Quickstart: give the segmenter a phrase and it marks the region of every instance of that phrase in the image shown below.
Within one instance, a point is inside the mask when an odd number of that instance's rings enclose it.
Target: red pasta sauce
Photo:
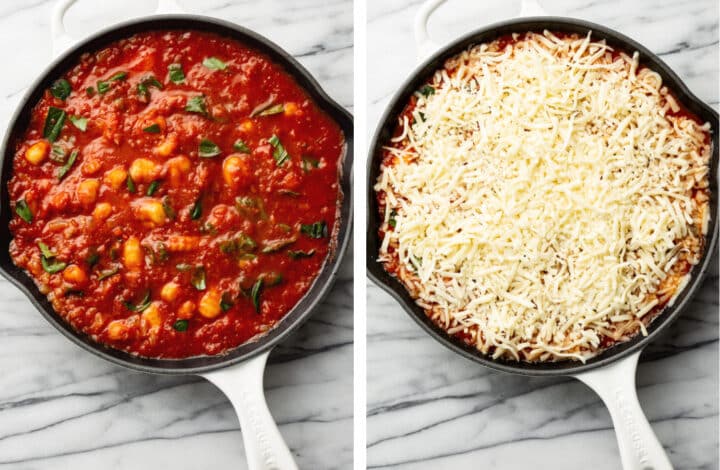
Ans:
[[[33,109],[29,126],[15,145],[13,176],[8,185],[13,210],[10,253],[15,264],[26,270],[62,318],[100,343],[146,357],[180,358],[221,353],[269,330],[305,295],[333,249],[340,201],[339,171],[346,144],[341,130],[278,63],[237,41],[206,32],[158,31],[138,34],[81,57],[80,62],[49,88]]]

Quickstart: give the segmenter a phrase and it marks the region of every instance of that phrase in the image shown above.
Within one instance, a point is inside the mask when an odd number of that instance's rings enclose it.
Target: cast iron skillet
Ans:
[[[587,383],[592,380],[590,372],[626,359],[632,363],[633,395],[635,365],[640,351],[671,325],[686,307],[701,284],[717,242],[718,230],[717,218],[718,200],[718,114],[690,92],[680,79],[662,60],[642,45],[624,35],[604,26],[577,19],[557,17],[526,17],[496,23],[467,34],[434,52],[415,69],[391,100],[381,118],[369,150],[367,192],[367,224],[366,263],[369,277],[399,302],[406,312],[432,337],[453,351],[484,366],[504,372],[533,376],[577,376]],[[472,45],[489,42],[504,34],[530,31],[541,32],[545,30],[584,34],[591,30],[594,39],[605,39],[609,45],[628,52],[639,51],[641,63],[662,75],[663,82],[692,113],[712,125],[712,153],[710,166],[711,218],[706,239],[706,247],[701,262],[691,270],[691,280],[672,306],[665,309],[648,327],[648,336],[638,335],[631,340],[612,347],[584,363],[570,361],[542,363],[516,362],[504,359],[493,359],[439,328],[413,300],[403,285],[394,277],[388,274],[377,260],[381,240],[378,234],[378,228],[382,221],[373,187],[378,178],[382,156],[381,148],[391,137],[400,114],[411,95],[431,77],[436,70],[443,67],[445,60],[465,50]],[[424,50],[438,48],[428,44],[426,25],[429,14],[445,0],[430,0],[420,10],[416,24],[416,36],[422,57]],[[623,462],[629,469],[629,463],[623,454]],[[639,468],[665,468],[640,466]],[[537,4],[531,6],[537,12]]]
[[[160,374],[200,374],[211,380],[228,394],[240,416],[246,450],[251,468],[271,468],[281,462],[281,469],[295,464],[282,453],[288,449],[273,449],[272,429],[280,437],[269,413],[263,414],[267,410],[262,393],[262,372],[269,351],[299,327],[328,292],[336,276],[350,237],[352,212],[351,172],[353,159],[353,121],[351,115],[329,97],[311,75],[292,56],[264,37],[250,30],[226,21],[195,15],[163,15],[147,17],[121,23],[94,34],[71,47],[54,60],[31,86],[20,103],[11,121],[3,143],[0,165],[1,190],[0,195],[0,226],[6,227],[0,234],[0,272],[23,292],[48,321],[66,337],[87,351],[115,364],[139,371]],[[11,215],[7,184],[12,172],[12,161],[14,157],[14,144],[28,124],[32,108],[52,82],[76,63],[81,54],[97,50],[112,42],[139,32],[160,29],[197,30],[210,31],[237,40],[256,49],[281,65],[328,115],[342,128],[346,143],[341,167],[340,184],[344,196],[339,211],[336,249],[325,262],[320,273],[308,292],[277,325],[267,333],[221,355],[195,357],[184,359],[157,359],[140,357],[97,343],[84,334],[76,331],[55,312],[45,295],[41,294],[29,276],[11,262],[8,250],[11,236],[7,228]],[[65,0],[56,10],[60,22],[65,11],[75,0]],[[248,413],[249,428],[244,425],[243,413]],[[253,448],[257,448],[257,463],[253,463]],[[236,366],[220,373],[218,369]],[[259,442],[248,443],[255,437]],[[277,446],[285,447],[281,441]]]

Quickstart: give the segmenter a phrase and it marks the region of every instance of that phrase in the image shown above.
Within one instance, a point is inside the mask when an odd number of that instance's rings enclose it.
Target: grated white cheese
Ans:
[[[645,332],[644,317],[676,292],[659,299],[658,293],[680,258],[697,262],[702,245],[701,229],[707,226],[707,199],[696,195],[707,186],[709,149],[705,139],[710,128],[686,117],[665,115],[679,107],[655,72],[638,66],[638,55],[613,54],[608,45],[585,38],[559,38],[547,31],[542,35],[528,33],[500,51],[495,43],[479,45],[452,59],[433,77],[434,94],[418,95],[412,119],[402,118],[399,135],[389,146],[376,187],[386,214],[380,260],[388,266],[396,262],[398,276],[435,321],[452,333],[465,333],[483,353],[525,360],[586,359],[598,352],[604,335],[622,341],[638,330]]]

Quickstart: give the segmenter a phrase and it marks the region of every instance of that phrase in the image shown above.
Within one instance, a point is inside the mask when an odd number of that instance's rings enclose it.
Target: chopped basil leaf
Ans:
[[[206,289],[206,274],[205,270],[203,266],[197,266],[194,271],[191,279],[191,283],[197,290],[202,291]]]
[[[319,166],[319,161],[310,157],[306,156],[302,156],[302,168],[305,173],[309,172],[312,168],[318,168]]]
[[[159,186],[160,182],[157,180],[151,182],[146,191],[146,195],[148,196],[152,196],[156,191]]]
[[[288,233],[292,230],[292,227],[290,225],[282,223],[278,223],[277,226],[279,228],[285,232]]]
[[[54,260],[56,255],[47,245],[42,242],[38,242],[38,245],[41,252],[41,264],[44,270],[50,274],[54,274],[64,269],[68,265],[65,263],[60,261]]]
[[[175,211],[173,208],[170,203],[170,200],[168,196],[164,196],[162,200],[162,206],[165,213],[169,220],[170,219],[174,219],[176,214],[175,215]]]
[[[427,97],[435,93],[435,88],[429,85],[423,85],[425,86],[421,87],[419,91],[421,95]]]
[[[306,252],[299,250],[288,250],[287,254],[290,258],[295,260],[303,258],[307,258],[312,257],[315,253],[315,251],[316,250],[312,249]]]
[[[144,78],[141,82],[141,84],[145,85],[147,87],[155,87],[159,89],[163,89],[163,84],[156,79],[153,75],[151,75]]]
[[[171,64],[168,68],[168,75],[170,80],[174,83],[180,83],[184,82],[185,78],[184,73],[180,64]]]
[[[69,116],[69,118],[72,123],[75,127],[83,132],[85,132],[87,128],[87,125],[88,119],[83,117],[77,116]]]
[[[58,138],[64,124],[66,113],[64,110],[51,106],[48,110],[44,126],[43,134],[50,142],[54,142]]]
[[[276,162],[277,166],[281,166],[289,159],[289,155],[277,136],[273,134],[268,141],[274,148],[273,156]]]
[[[207,110],[204,95],[200,95],[189,98],[186,103],[185,109],[187,112],[196,113],[204,115],[207,115]]]
[[[119,273],[119,269],[120,268],[116,267],[111,269],[100,272],[97,278],[98,281],[100,281],[115,275]]]
[[[190,270],[191,268],[192,270],[192,265],[187,263],[178,263],[180,264],[176,264],[176,268],[178,271],[185,272]]]
[[[108,80],[109,81],[114,81],[123,80],[127,77],[128,73],[124,71],[120,71],[111,76]]]
[[[249,196],[243,196],[241,197],[236,197],[236,206],[240,212],[247,216],[251,216],[258,217],[263,220],[267,220],[268,216],[264,209],[264,204],[261,198],[256,198]]]
[[[390,215],[388,222],[388,225],[393,228],[395,228],[397,222],[395,217],[397,216],[397,213],[395,209],[391,210]]]
[[[149,87],[155,87],[159,89],[163,89],[162,83],[157,80],[153,75],[149,75],[143,79],[138,83],[137,88],[138,94],[142,97],[147,98],[149,91]]]
[[[15,210],[18,215],[25,221],[29,223],[33,221],[33,215],[29,207],[24,199],[22,199],[16,202]]]
[[[188,320],[182,319],[177,321],[173,324],[173,328],[177,331],[181,332],[185,332],[188,328],[189,323]]]
[[[130,175],[128,175],[126,180],[126,184],[127,188],[130,193],[135,193],[137,190],[136,186],[133,180]]]
[[[100,255],[96,252],[94,252],[89,255],[86,259],[86,263],[91,267],[95,265],[99,261]]]
[[[201,199],[199,196],[192,208],[190,215],[192,220],[196,220],[200,218],[202,214],[202,206]]]
[[[53,83],[50,89],[51,94],[57,98],[64,101],[70,94],[72,90],[70,85],[68,81],[64,78],[60,78]]]
[[[251,149],[240,139],[237,139],[233,145],[234,150],[245,153],[251,153]]]
[[[49,258],[45,256],[41,256],[41,264],[44,270],[48,273],[53,274],[57,273],[61,271],[67,267],[67,263],[56,260],[53,258]]]
[[[97,83],[97,90],[99,94],[103,94],[107,92],[108,91],[110,87],[110,83],[106,81],[99,80]]]
[[[90,97],[94,96],[95,92],[95,88],[91,86],[86,88],[86,94]]]
[[[256,312],[260,312],[260,294],[263,284],[263,279],[259,278],[252,287],[250,295],[252,302]]]
[[[275,252],[297,241],[297,238],[291,238],[285,239],[272,240],[265,243],[263,248],[261,252],[265,254]]]
[[[274,106],[275,101],[277,96],[273,94],[267,99],[263,102],[256,106],[250,113],[250,117],[254,117],[259,115],[263,112]]]
[[[151,303],[150,298],[150,290],[147,290],[143,298],[139,303],[134,305],[127,301],[123,301],[124,305],[131,311],[140,312],[144,311]]]
[[[147,133],[160,133],[161,131],[160,125],[156,123],[144,128],[143,127],[143,131]]]
[[[269,107],[266,109],[258,113],[259,116],[267,116],[276,114],[283,113],[284,109],[284,104],[280,103]]]
[[[316,238],[317,239],[327,237],[327,227],[325,221],[320,221],[309,225],[303,224],[301,226],[301,232],[312,238]]]
[[[213,142],[208,139],[201,139],[198,150],[198,156],[205,158],[211,158],[220,154],[221,152],[220,148]]]
[[[241,233],[232,239],[222,241],[219,245],[220,250],[225,254],[244,254],[248,251],[254,250],[257,246],[256,242],[250,237],[243,233]]]
[[[56,255],[46,244],[40,241],[37,242],[37,243],[42,255],[43,256],[47,258],[54,258]]]
[[[70,289],[65,290],[64,295],[64,297],[68,297],[75,296],[82,297],[84,296],[84,292],[80,290],[70,288]]]
[[[64,163],[66,156],[66,151],[64,147],[60,144],[54,143],[51,148],[50,159],[53,161],[60,163]]]
[[[230,294],[226,292],[227,293],[223,293],[221,299],[220,303],[220,307],[223,312],[227,312],[233,305],[233,303]]]
[[[224,70],[228,67],[224,62],[215,57],[204,58],[202,65],[211,70]]]
[[[58,174],[58,180],[62,180],[62,179],[69,171],[73,165],[77,158],[78,154],[78,150],[73,150],[70,155],[66,163],[59,169]]]

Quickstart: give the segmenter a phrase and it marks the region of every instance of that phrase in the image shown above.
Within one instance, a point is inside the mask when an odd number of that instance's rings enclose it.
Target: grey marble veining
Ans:
[[[368,464],[369,468],[408,469],[483,468],[500,470],[530,468],[614,470],[621,466],[608,412],[593,391],[574,379],[546,379],[521,377],[490,371],[449,351],[424,333],[387,294],[368,282],[368,390]],[[637,376],[640,401],[673,464],[679,469],[718,469],[718,274],[716,257],[713,268],[697,297],[665,337],[652,344],[644,354]],[[716,0],[698,1],[599,1],[539,1],[550,15],[570,16],[601,23],[625,33],[661,55],[699,97],[718,109],[718,4]],[[388,101],[417,64],[412,30],[414,16],[422,2],[405,0],[371,0],[368,7],[368,117],[370,138]],[[449,0],[430,20],[429,32],[441,44],[483,25],[513,17],[519,10],[519,1],[476,2]]]
[[[17,469],[196,469],[231,470],[246,468],[238,422],[229,402],[214,386],[198,377],[160,377],[128,371],[106,363],[76,347],[49,326],[17,289],[0,279],[0,468]],[[334,290],[308,322],[272,353],[265,379],[268,404],[298,463],[302,469],[348,469],[352,462],[352,328],[352,261],[347,256]],[[221,1],[179,0],[188,12],[223,18],[254,29],[288,50],[312,73],[330,95],[347,108],[352,108],[352,1]],[[53,2],[18,0],[0,2],[0,59],[4,64],[0,88],[0,122],[4,130],[21,96],[51,58],[49,21]],[[118,21],[153,12],[154,2],[131,0],[101,2],[82,0],[69,11],[64,24],[78,37]]]

